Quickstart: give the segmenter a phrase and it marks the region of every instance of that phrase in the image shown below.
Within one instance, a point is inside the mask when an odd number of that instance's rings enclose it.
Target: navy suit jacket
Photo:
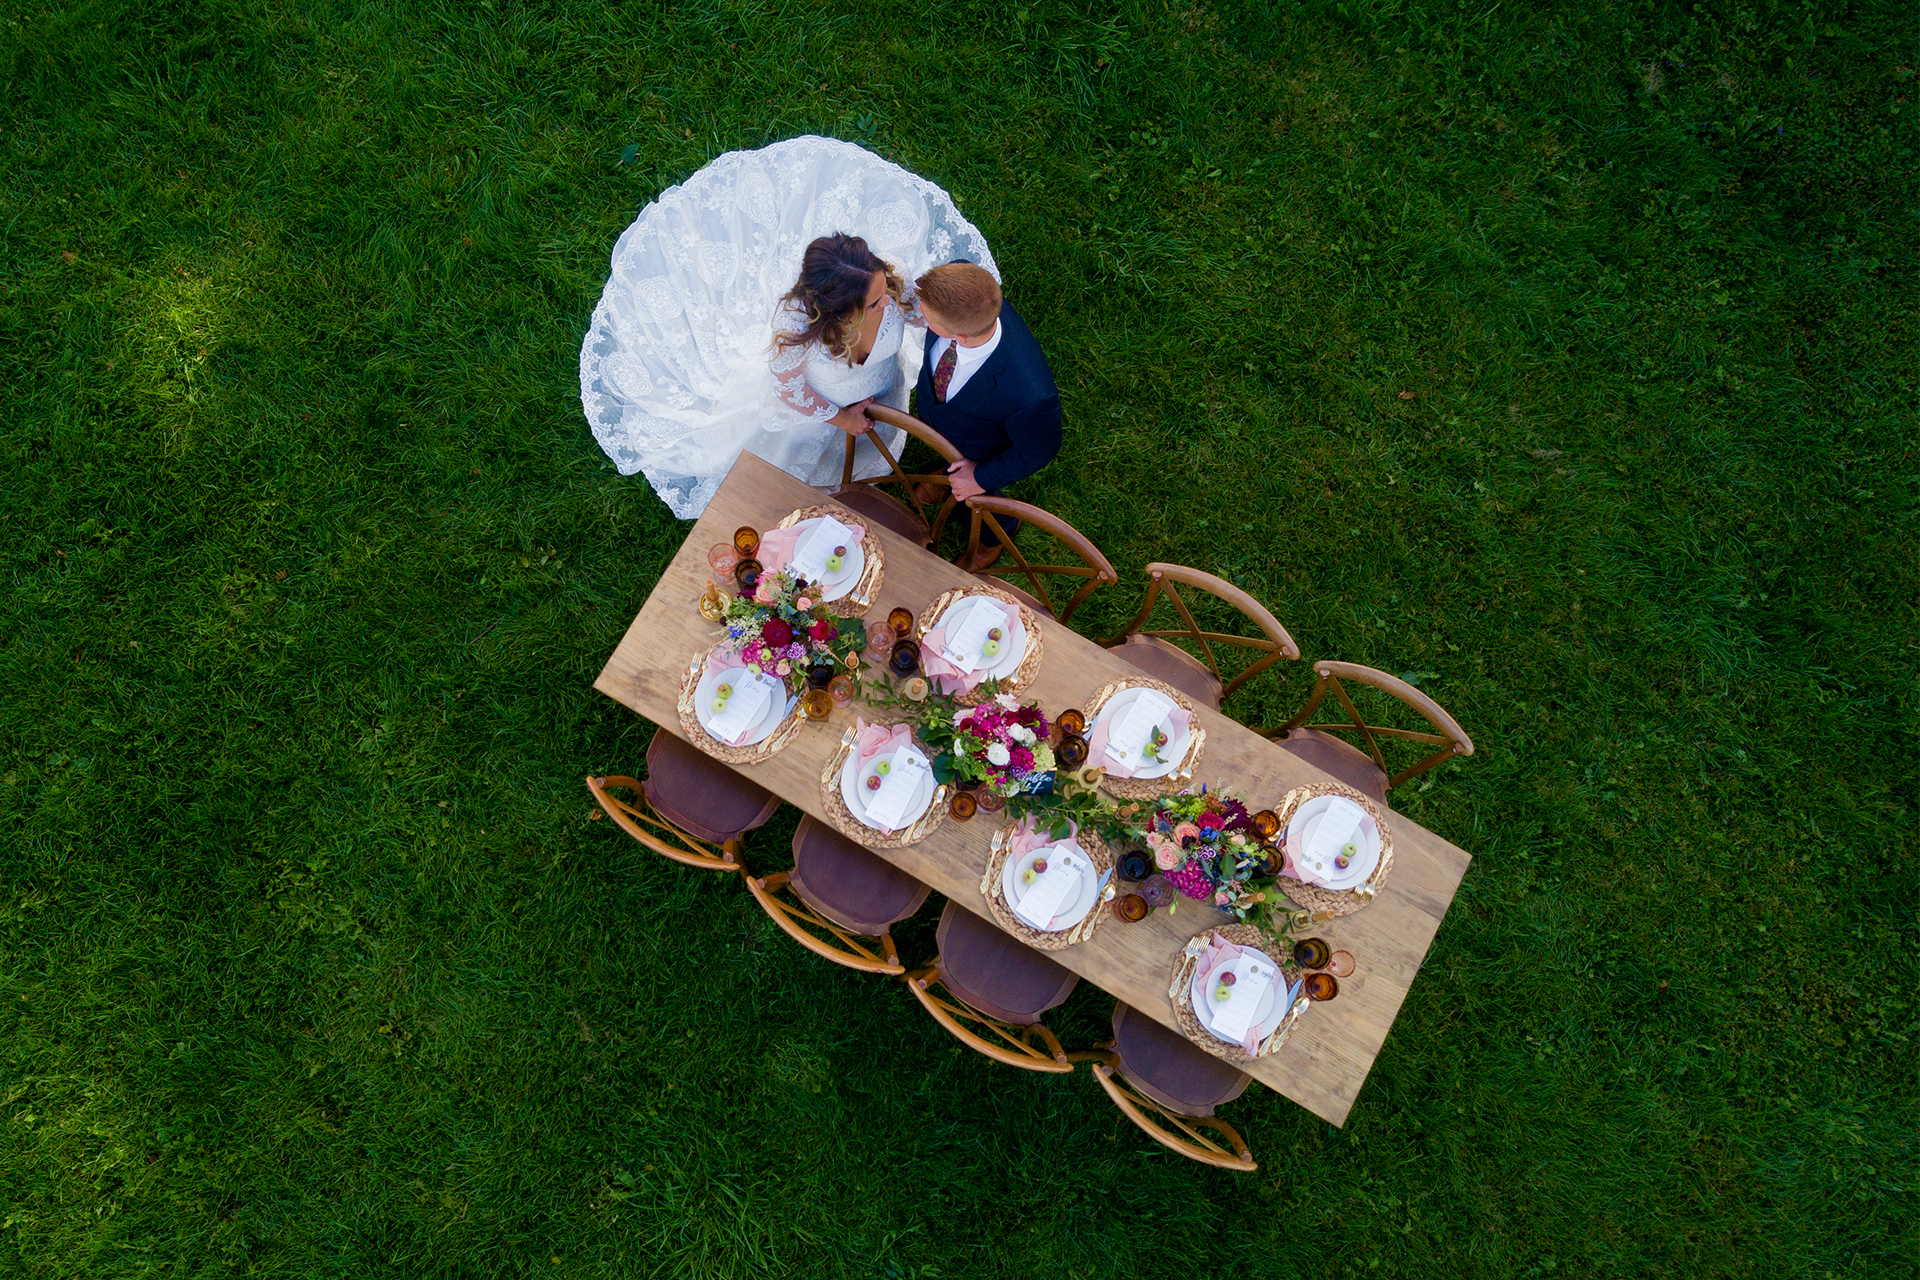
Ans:
[[[928,331],[923,363],[916,388],[915,413],[976,464],[975,479],[991,494],[1031,475],[1056,456],[1061,446],[1061,409],[1057,388],[1037,341],[1010,304],[1003,300],[999,321],[1002,333],[997,348],[947,403],[936,402],[932,386],[933,348],[939,336]]]

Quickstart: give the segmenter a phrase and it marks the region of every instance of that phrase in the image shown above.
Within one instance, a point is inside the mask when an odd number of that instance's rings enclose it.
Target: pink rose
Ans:
[[[778,588],[771,575],[761,577],[754,593],[754,600],[761,604],[771,604],[776,600]]]
[[[813,606],[813,602],[810,598],[804,597],[800,597],[796,603],[799,610],[804,612],[810,610]]]
[[[1230,901],[1230,895],[1225,889],[1216,891],[1214,898],[1214,903],[1218,906],[1226,906]]]
[[[775,671],[776,675],[785,676],[791,673],[792,667],[790,662],[785,660],[780,660],[775,667]]]

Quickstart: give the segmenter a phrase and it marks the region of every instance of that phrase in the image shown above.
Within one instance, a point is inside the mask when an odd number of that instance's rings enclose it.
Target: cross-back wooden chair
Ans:
[[[1101,585],[1116,583],[1119,577],[1108,560],[1091,541],[1057,516],[1038,507],[1012,499],[983,494],[967,500],[971,513],[968,545],[959,562],[976,559],[983,548],[998,548],[1012,563],[994,563],[976,573],[1005,580],[1021,577],[1032,587],[1030,592],[1007,580],[1003,584],[1034,607],[1065,624],[1089,594]],[[1080,565],[1031,563],[1016,544],[1014,535],[1021,524],[1032,525],[1058,541],[1083,561]],[[1061,609],[1057,609],[1043,579],[1053,577],[1085,580]]]
[[[1212,1166],[1239,1171],[1253,1171],[1257,1166],[1246,1143],[1232,1127],[1214,1115],[1214,1108],[1240,1096],[1252,1078],[1228,1063],[1205,1052],[1181,1034],[1118,1002],[1111,1019],[1115,1037],[1092,1050],[1069,1054],[1070,1061],[1092,1060],[1094,1077],[1125,1116],[1156,1141],[1186,1157]]]
[[[1324,659],[1313,664],[1317,683],[1302,710],[1282,728],[1266,732],[1279,746],[1383,802],[1389,791],[1452,757],[1473,755],[1473,742],[1452,716],[1433,699],[1405,681],[1382,671],[1347,662]],[[1433,733],[1370,725],[1355,707],[1343,681],[1365,686],[1401,701],[1425,719]],[[1382,739],[1438,746],[1442,748],[1397,773],[1391,773],[1380,744]],[[1349,723],[1307,724],[1330,690]],[[1366,747],[1364,751],[1335,734],[1357,735]]]
[[[815,955],[863,972],[899,975],[905,972],[889,927],[915,913],[930,894],[930,888],[810,816],[803,818],[793,840],[795,866],[789,871],[745,879],[750,893],[781,929]]]
[[[1078,982],[1077,975],[950,900],[943,910],[937,932],[938,954],[930,964],[906,975],[906,985],[932,1017],[960,1041],[997,1062],[1031,1071],[1070,1073],[1072,1066],[1055,1036],[1041,1024],[1041,1015],[1065,1000]]]
[[[956,505],[944,467],[939,474],[911,474],[905,471],[877,430],[859,436],[847,435],[841,483],[832,496],[844,506],[919,544],[933,548]],[[963,455],[934,428],[907,413],[877,404],[868,406],[869,416],[878,422],[905,430],[910,438],[925,443],[944,464],[963,460]],[[862,440],[871,443],[889,467],[886,475],[864,479],[854,479],[856,452]],[[922,503],[915,495],[916,486],[935,483],[946,491],[945,499],[929,514],[930,504]],[[902,495],[897,497],[883,489],[883,485],[898,485]]]
[[[1150,675],[1163,680],[1218,709],[1222,700],[1256,675],[1283,659],[1294,660],[1300,656],[1297,644],[1268,609],[1242,589],[1210,573],[1179,565],[1159,562],[1147,564],[1148,585],[1141,609],[1123,633],[1100,643]],[[1178,589],[1181,585],[1212,596],[1238,610],[1260,631],[1259,638],[1202,629]],[[1226,677],[1213,649],[1217,645],[1247,648],[1262,654],[1230,679]],[[1184,626],[1180,629],[1144,630],[1162,594]],[[1198,645],[1199,657],[1176,644],[1175,639]]]
[[[643,780],[627,776],[587,777],[586,784],[596,803],[620,829],[647,848],[682,864],[711,870],[740,871],[739,857],[745,832],[762,826],[779,806],[779,798],[664,729],[657,730],[647,749],[648,776]],[[636,801],[630,803],[608,793],[610,788],[636,792]]]
[[[1188,1158],[1211,1166],[1242,1172],[1254,1171],[1258,1167],[1244,1138],[1225,1121],[1213,1116],[1197,1117],[1185,1116],[1164,1106],[1134,1088],[1118,1070],[1118,1059],[1107,1053],[1093,1065],[1093,1075],[1121,1112],[1153,1140]]]
[[[1023,1069],[1049,1073],[1069,1073],[1073,1068],[1058,1040],[1041,1022],[1017,1027],[975,1009],[953,995],[944,985],[938,956],[931,964],[904,975],[909,990],[937,1023],[970,1048],[995,1061]]]

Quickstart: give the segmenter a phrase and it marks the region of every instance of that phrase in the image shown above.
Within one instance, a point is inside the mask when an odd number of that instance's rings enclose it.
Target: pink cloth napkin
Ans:
[[[966,675],[939,655],[946,641],[946,631],[943,625],[927,631],[921,642],[922,667],[939,692],[952,696],[969,693],[985,679],[986,668],[980,668],[970,675]],[[1007,621],[1004,629],[1010,636],[1013,629],[1021,625],[1018,606],[987,597],[1006,614]],[[949,606],[949,614],[954,606]]]
[[[1017,859],[1037,849],[1056,843],[1049,833],[1038,831],[1033,820],[1030,816],[1022,819],[1009,845],[1009,855]],[[1068,839],[1073,840],[1077,835],[1077,825],[1069,821],[1070,831]]]
[[[1294,878],[1306,884],[1318,886],[1325,884],[1325,879],[1317,873],[1301,866],[1295,860],[1297,842],[1289,830],[1282,842],[1283,861],[1280,874]]]
[[[738,656],[728,652],[725,645],[715,647],[709,652],[707,669],[716,674],[734,670],[746,670],[746,662]],[[726,741],[726,745],[739,747],[757,726],[750,725],[734,738]],[[776,692],[773,696],[777,698],[780,694]]]
[[[857,753],[855,762],[862,765],[882,752],[911,743],[911,728],[905,724],[895,725],[869,724],[856,716]]]
[[[1115,762],[1105,755],[1111,723],[1114,717],[1109,716],[1094,726],[1088,734],[1088,762],[1103,765],[1111,776],[1125,779],[1133,777],[1136,771],[1132,768]],[[1192,714],[1177,705],[1167,718],[1171,729],[1170,742],[1179,741],[1188,728]]]
[[[799,540],[809,531],[804,522],[788,528],[771,530],[763,536],[755,556],[766,572],[777,572],[785,569],[790,563]],[[864,537],[864,527],[843,520],[856,544]]]

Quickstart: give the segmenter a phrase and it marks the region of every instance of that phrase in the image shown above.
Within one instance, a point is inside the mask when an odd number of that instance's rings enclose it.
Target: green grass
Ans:
[[[1122,5],[1111,17],[1060,2],[829,6],[780,0],[647,4],[18,0],[5,11],[0,125],[0,1274],[8,1276],[1914,1276],[1917,1264],[1916,899],[1915,28],[1904,4],[1733,3]],[[1267,601],[1305,650],[1411,673],[1468,727],[1480,751],[1396,803],[1477,858],[1345,1131],[1258,1087],[1229,1108],[1263,1165],[1241,1178],[1171,1159],[1130,1130],[1086,1075],[1033,1079],[960,1052],[895,985],[815,962],[775,932],[737,885],[664,864],[589,817],[583,774],[639,769],[650,728],[588,686],[683,533],[641,481],[615,476],[580,418],[576,352],[617,234],[651,196],[717,154],[810,130],[860,140],[948,187],[987,235],[1064,388],[1066,451],[1023,489],[1094,537],[1124,574],[1082,614],[1091,635],[1126,618],[1150,558],[1214,568]],[[1307,692],[1304,662],[1229,707],[1250,720],[1285,716]],[[1111,1001],[1085,985],[1051,1021],[1071,1046],[1100,1037]],[[754,866],[782,867],[791,811],[750,842]],[[911,959],[930,955],[935,904],[899,934]]]

